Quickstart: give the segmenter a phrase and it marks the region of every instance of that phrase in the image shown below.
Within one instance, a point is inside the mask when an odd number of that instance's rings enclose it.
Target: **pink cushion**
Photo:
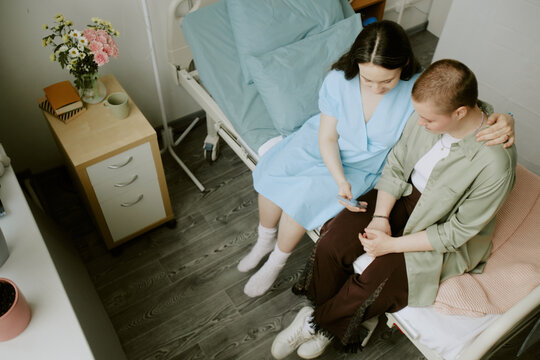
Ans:
[[[500,314],[506,311],[540,284],[540,226],[540,177],[518,165],[516,172],[516,183],[506,202],[498,213],[491,255],[482,274],[465,274],[446,280],[441,284],[434,307],[443,313],[471,316],[482,316],[486,314]]]
[[[540,222],[540,213],[536,211],[536,218],[531,212],[538,201],[540,193],[540,177],[518,164],[516,168],[516,183],[505,203],[501,208],[497,216],[495,232],[494,234],[492,254],[497,251],[501,245],[510,239],[526,218],[531,215]]]

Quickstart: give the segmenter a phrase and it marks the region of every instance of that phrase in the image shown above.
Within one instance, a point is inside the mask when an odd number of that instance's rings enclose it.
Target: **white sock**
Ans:
[[[250,253],[243,258],[238,264],[237,269],[241,272],[245,272],[249,271],[257,266],[261,259],[270,252],[271,252],[274,247],[276,242],[277,228],[267,228],[259,224],[258,229],[258,237],[257,241],[250,251]]]
[[[273,250],[265,264],[249,279],[244,288],[244,293],[250,297],[254,297],[262,295],[269,289],[276,279],[279,273],[284,266],[290,254],[281,251],[276,244]]]

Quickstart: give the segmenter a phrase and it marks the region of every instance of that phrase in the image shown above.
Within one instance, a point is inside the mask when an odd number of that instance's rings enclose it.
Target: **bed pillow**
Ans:
[[[288,135],[297,129],[309,118],[319,112],[318,103],[318,93],[323,81],[331,66],[339,57],[349,49],[362,28],[361,17],[357,14],[339,22],[325,31],[259,56],[251,56],[246,59],[247,66],[253,77],[254,83],[259,92],[277,130],[283,135]]]
[[[246,83],[250,83],[252,79],[244,61],[248,55],[260,55],[280,47],[300,40],[310,35],[319,33],[344,18],[341,2],[336,0],[226,0],[229,18],[233,32],[242,70]]]

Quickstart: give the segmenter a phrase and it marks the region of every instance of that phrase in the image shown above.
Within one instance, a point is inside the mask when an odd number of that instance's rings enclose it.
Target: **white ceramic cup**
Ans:
[[[103,103],[105,107],[109,108],[113,115],[114,116],[119,119],[125,119],[129,114],[130,108],[127,94],[120,92],[114,92],[107,97]]]

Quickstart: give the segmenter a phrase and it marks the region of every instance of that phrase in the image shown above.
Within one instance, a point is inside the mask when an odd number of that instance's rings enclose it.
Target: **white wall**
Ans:
[[[384,19],[399,22],[403,28],[407,30],[422,25],[427,21],[431,6],[432,0],[386,0]],[[404,5],[404,9],[401,20],[399,21],[399,14],[402,5]]]
[[[449,9],[452,3],[452,0],[433,0],[431,8],[429,13],[428,20],[428,25],[427,30],[436,36],[440,38],[448,13]]]
[[[37,99],[43,96],[43,87],[62,80],[73,80],[72,76],[58,64],[49,62],[50,49],[41,47],[41,38],[49,33],[41,29],[42,24],[52,24],[56,13],[61,13],[74,22],[75,27],[82,30],[94,15],[110,21],[121,34],[117,40],[120,55],[99,69],[101,74],[113,73],[154,127],[161,124],[161,115],[152,68],[151,58],[140,0],[91,0],[0,0],[0,67],[2,74],[0,84],[0,141],[11,158],[16,171],[27,169],[37,172],[59,165],[62,160],[44,119],[37,105]],[[154,33],[154,46],[158,55],[158,64],[167,119],[173,120],[200,109],[184,90],[174,85],[168,66],[166,52],[166,15],[170,0],[147,0]]]
[[[462,61],[474,71],[479,81],[479,97],[494,105],[497,112],[511,112],[515,114],[518,156],[519,162],[535,173],[540,174],[540,51],[538,18],[540,18],[540,0],[516,0],[512,1],[498,0],[454,0],[449,13],[434,55],[434,61],[443,58],[452,58]]]

